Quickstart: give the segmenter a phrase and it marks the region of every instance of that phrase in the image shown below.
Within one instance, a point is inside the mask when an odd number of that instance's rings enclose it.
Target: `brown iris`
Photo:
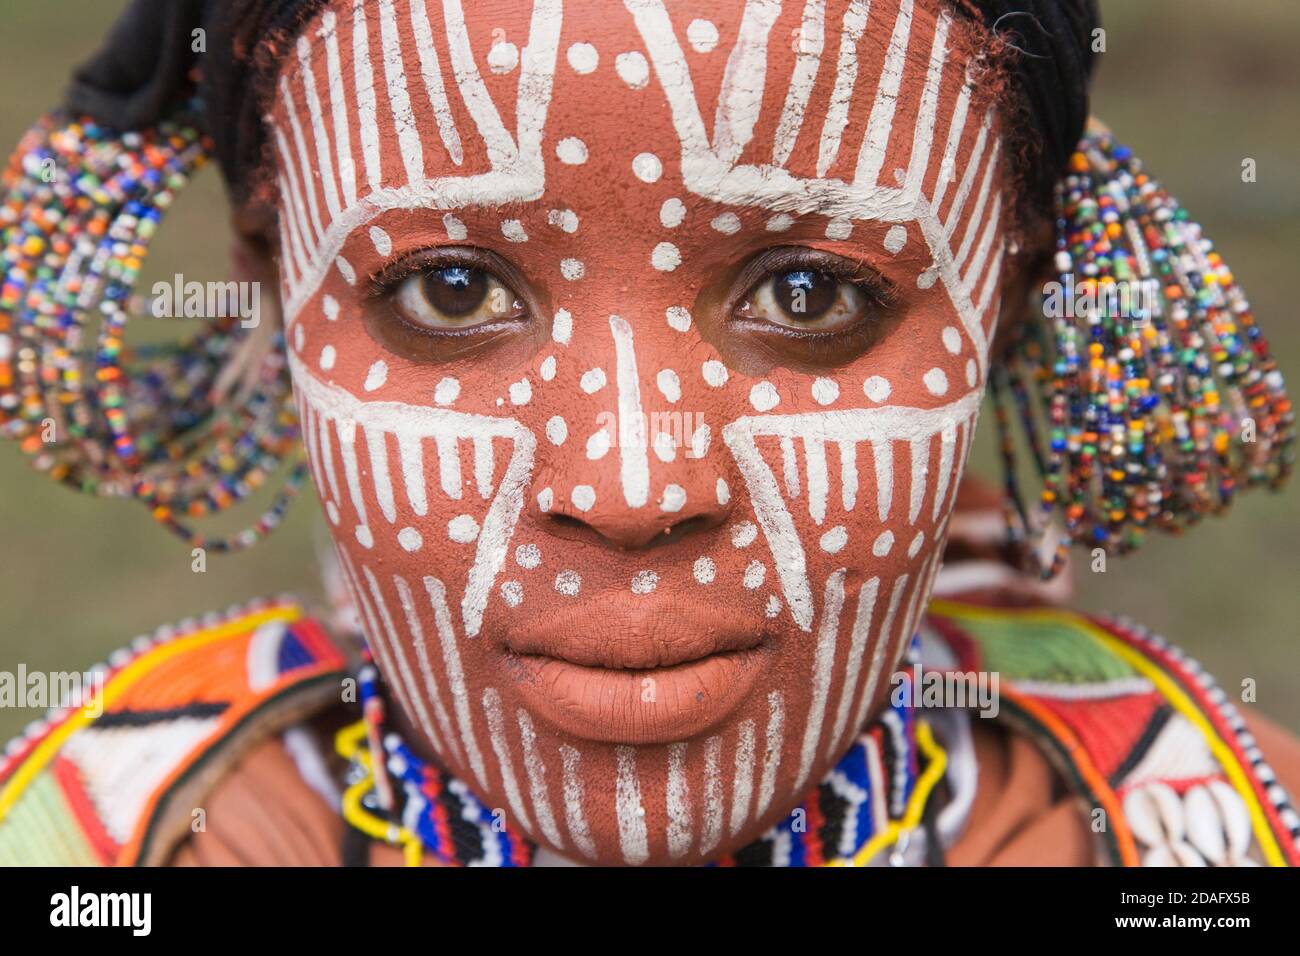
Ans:
[[[527,313],[516,292],[488,270],[469,263],[434,264],[410,275],[399,284],[393,297],[394,307],[406,321],[417,327],[431,331],[468,330],[504,320],[520,318]]]
[[[822,317],[834,306],[839,295],[840,279],[824,272],[809,270],[796,270],[774,277],[772,293],[777,304],[786,315],[795,320],[815,320]]]
[[[873,301],[863,288],[853,282],[826,270],[801,266],[797,268],[775,269],[753,286],[736,311],[739,317],[790,329],[829,331],[846,329],[863,320],[870,311]]]
[[[728,366],[750,375],[763,375],[775,365],[810,372],[845,365],[884,339],[904,313],[893,284],[863,262],[808,247],[782,246],[766,249],[719,276],[696,297],[694,313],[702,333],[723,355]]]
[[[483,270],[458,265],[431,271],[424,276],[424,296],[431,307],[449,318],[461,318],[474,312],[486,300],[489,289],[489,278]]]
[[[368,333],[390,352],[415,362],[434,363],[463,359],[490,350],[497,361],[520,362],[529,348],[547,334],[547,326],[530,319],[546,312],[545,303],[534,294],[523,275],[509,263],[489,251],[470,247],[452,247],[414,252],[373,279],[369,305],[363,313]]]

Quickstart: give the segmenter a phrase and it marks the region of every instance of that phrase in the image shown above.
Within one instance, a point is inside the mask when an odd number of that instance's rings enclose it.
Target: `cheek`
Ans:
[[[838,569],[846,569],[850,583],[856,575],[918,579],[940,547],[973,434],[982,394],[986,354],[984,344],[968,333],[950,299],[932,294],[915,307],[885,341],[843,367],[814,376],[774,367],[761,377],[733,376],[734,387],[746,400],[721,434],[743,482],[748,502],[772,552],[772,560],[796,624],[807,630],[823,598],[818,586]]]
[[[474,564],[480,534],[502,537],[501,516],[488,514],[493,501],[503,493],[519,498],[531,461],[532,437],[511,420],[453,410],[467,394],[497,397],[504,404],[512,393],[507,383],[481,374],[470,380],[406,361],[381,348],[364,329],[351,296],[326,293],[299,315],[290,334],[291,367],[310,467],[337,543],[367,564],[435,568],[439,575],[462,574]]]
[[[422,565],[434,563],[444,578],[467,577],[479,557],[501,563],[501,510],[588,514],[584,490],[590,488],[600,511],[623,490],[629,411],[619,366],[630,362],[639,379],[635,395],[652,507],[680,490],[693,505],[701,501],[754,512],[734,537],[746,545],[708,556],[699,575],[744,582],[770,616],[786,604],[800,628],[809,629],[818,582],[838,568],[894,567],[914,576],[935,546],[968,450],[986,356],[940,288],[925,296],[887,340],[847,365],[816,376],[775,366],[759,376],[726,369],[695,327],[673,328],[670,305],[636,303],[637,323],[622,345],[609,328],[599,337],[591,314],[576,319],[562,306],[550,318],[551,338],[521,362],[471,361],[435,366],[407,361],[385,350],[364,330],[350,270],[336,269],[296,319],[289,336],[308,452],[327,515],[340,542]],[[771,546],[766,560],[747,556],[753,541]],[[920,237],[895,236],[894,246],[921,243]],[[514,586],[503,593],[506,606],[518,603]],[[911,282],[926,285],[923,271],[912,269]],[[509,502],[489,514],[503,493]]]

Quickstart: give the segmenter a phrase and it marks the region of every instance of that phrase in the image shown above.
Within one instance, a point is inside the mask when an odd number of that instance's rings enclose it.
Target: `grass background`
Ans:
[[[1294,0],[1249,0],[1228,4],[1210,0],[1103,0],[1107,49],[1101,61],[1093,108],[1204,224],[1247,291],[1285,371],[1300,383],[1300,324],[1296,316],[1300,214],[1300,7]],[[189,552],[131,502],[94,500],[57,486],[31,471],[16,447],[0,446],[0,670],[82,669],[157,625],[269,593],[290,590],[312,600],[321,594],[315,555],[321,514],[310,489],[296,502],[284,527],[252,552],[233,559],[211,555],[204,575],[191,572]],[[1230,520],[1210,520],[1183,539],[1153,539],[1134,557],[1112,561],[1106,575],[1077,572],[1080,606],[1129,613],[1180,643],[1214,673],[1230,692],[1246,677],[1258,681],[1258,709],[1300,732],[1300,598],[1300,500],[1294,487],[1280,495],[1252,494],[1237,502]],[[59,100],[73,65],[91,53],[122,3],[108,0],[6,0],[0,16],[0,144],[12,145],[40,111]],[[143,288],[179,270],[198,280],[225,278],[227,210],[216,171],[202,175],[169,216],[151,255]],[[982,474],[997,476],[988,415],[973,465]],[[38,713],[0,709],[0,741]],[[1241,182],[1242,159],[1257,160],[1257,183]]]

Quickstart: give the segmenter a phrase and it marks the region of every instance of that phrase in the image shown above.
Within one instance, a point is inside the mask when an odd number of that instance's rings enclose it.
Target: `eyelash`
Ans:
[[[806,248],[776,247],[751,258],[735,280],[733,295],[724,308],[724,322],[742,327],[758,339],[781,340],[800,350],[800,360],[811,365],[835,365],[847,355],[860,354],[875,346],[886,335],[903,297],[895,285],[865,263]],[[763,284],[787,272],[805,270],[815,270],[856,287],[882,322],[866,318],[845,329],[801,329],[739,316],[736,312]],[[522,277],[490,252],[472,247],[433,247],[417,250],[377,272],[368,280],[367,299],[376,304],[393,298],[408,278],[436,269],[462,266],[486,271],[522,299],[529,302]],[[418,326],[399,317],[402,328],[425,341],[487,341],[498,328],[481,326],[475,328],[434,330]]]
[[[891,308],[897,305],[899,294],[895,286],[880,274],[861,263],[854,264],[838,257],[820,254],[810,250],[778,249],[776,254],[785,253],[778,261],[769,261],[772,253],[759,255],[740,275],[749,282],[743,288],[741,298],[747,296],[764,281],[782,273],[802,269],[817,270],[854,285],[884,308]],[[454,250],[434,247],[415,251],[370,277],[367,299],[381,298],[392,293],[410,276],[437,268],[459,266],[484,269],[506,284],[511,284],[514,280],[495,271],[477,255],[463,255],[467,247],[458,247]],[[754,263],[762,263],[762,273],[755,268]]]
[[[464,255],[465,247],[450,250],[435,247],[413,251],[401,259],[383,268],[369,279],[366,297],[368,301],[379,300],[396,293],[404,281],[414,275],[425,273],[435,269],[459,266],[482,269],[485,265],[474,255]]]
[[[804,269],[821,272],[854,285],[877,301],[882,306],[891,307],[897,304],[899,293],[895,286],[879,273],[862,262],[852,262],[838,256],[811,249],[790,247],[775,247],[752,258],[740,274],[737,287],[743,289],[742,296],[747,296],[766,279],[788,272]]]
[[[755,257],[742,271],[736,286],[741,292],[727,304],[729,321],[750,323],[754,321],[736,316],[737,310],[766,282],[789,272],[804,270],[817,271],[854,286],[879,310],[890,313],[898,307],[901,297],[897,287],[883,276],[860,262],[856,263],[814,250],[781,247]],[[841,341],[858,329],[832,330],[799,329],[767,323],[754,323],[753,328],[760,328],[764,333],[786,335],[803,341],[828,340]],[[858,323],[868,326],[872,323]]]

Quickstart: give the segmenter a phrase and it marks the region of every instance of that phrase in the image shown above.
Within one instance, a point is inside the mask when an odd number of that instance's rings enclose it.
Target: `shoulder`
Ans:
[[[31,727],[0,757],[0,863],[35,865],[147,865],[166,861],[183,838],[207,825],[206,798],[242,759],[287,727],[337,701],[347,661],[320,627],[290,600],[261,603],[163,629],[111,657],[107,664],[87,672],[80,697]]]
[[[1246,718],[1207,672],[1177,647],[1135,623],[1047,607],[998,608],[937,599],[926,622],[953,653],[956,673],[982,672],[997,681],[995,726],[977,727],[981,798],[1006,794],[984,809],[997,813],[982,823],[1022,836],[1043,827],[1039,848],[1088,843],[1078,854],[1116,865],[1300,864],[1300,818],[1287,791],[1300,783],[1300,743],[1259,717]],[[967,832],[980,828],[978,798]],[[1066,794],[1053,791],[1052,778],[1065,782]],[[1026,817],[1013,824],[1007,814],[1018,810]],[[1032,858],[1034,840],[1019,849]],[[1054,862],[1016,858],[1015,862]]]

